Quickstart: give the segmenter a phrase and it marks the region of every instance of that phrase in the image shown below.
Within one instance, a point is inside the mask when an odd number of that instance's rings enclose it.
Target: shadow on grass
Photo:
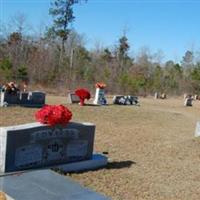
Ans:
[[[120,161],[108,162],[108,164],[104,167],[107,169],[117,169],[128,168],[132,166],[134,164],[136,164],[136,162],[129,160],[125,161]]]

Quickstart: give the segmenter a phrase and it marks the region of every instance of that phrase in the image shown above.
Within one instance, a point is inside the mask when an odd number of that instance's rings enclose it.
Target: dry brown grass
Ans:
[[[109,160],[109,165],[104,169],[69,175],[74,179],[84,185],[108,196],[116,200],[141,200],[145,199],[152,200],[200,200],[200,139],[194,137],[194,132],[197,120],[200,118],[200,102],[196,101],[193,107],[183,107],[183,99],[178,99],[156,100],[148,98],[146,99],[141,99],[141,106],[122,106],[112,105],[99,107],[93,106],[80,107],[77,105],[70,105],[69,108],[74,112],[73,121],[88,121],[96,124],[95,150],[98,152],[108,152]],[[30,122],[34,121],[34,113],[37,109],[14,107],[0,108],[0,126],[10,125]],[[66,103],[66,98],[49,96],[47,101],[51,104],[55,104]]]

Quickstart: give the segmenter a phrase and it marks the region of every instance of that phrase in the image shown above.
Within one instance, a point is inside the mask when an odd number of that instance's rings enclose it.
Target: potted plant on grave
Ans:
[[[76,90],[75,93],[80,99],[80,105],[83,106],[84,105],[84,101],[87,99],[88,101],[91,97],[91,94],[90,93],[87,89],[83,88],[80,88]]]

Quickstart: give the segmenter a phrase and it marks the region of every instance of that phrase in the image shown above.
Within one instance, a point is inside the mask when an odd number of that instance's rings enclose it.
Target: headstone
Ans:
[[[0,106],[4,106],[5,104],[10,105],[18,105],[32,107],[42,107],[45,103],[45,93],[41,92],[32,92],[26,93],[28,92],[23,92],[11,93],[11,94],[7,92],[1,92]]]
[[[26,105],[30,104],[30,100],[28,99],[29,93],[27,92],[21,92],[20,95],[20,104],[25,105]]]
[[[0,92],[0,107],[3,107],[5,102],[4,101],[4,92]]]
[[[166,99],[167,97],[168,96],[164,93],[162,93],[160,97],[160,99]]]
[[[129,95],[128,96],[118,95],[119,96],[114,96],[113,100],[113,104],[122,105],[137,105],[139,104],[138,97]]]
[[[6,176],[0,177],[0,184],[1,190],[13,200],[110,200],[105,196],[93,191],[87,188],[82,187],[81,185],[74,181],[70,178],[66,176],[63,176],[51,170],[45,169],[47,170],[38,170],[26,173],[23,173],[19,175]],[[11,200],[10,198],[6,200]]]
[[[159,93],[157,91],[154,95],[154,98],[157,99],[159,98]]]
[[[104,89],[96,88],[95,98],[93,102],[93,104],[98,105],[106,105],[107,103],[107,101],[105,97],[105,90]]]
[[[187,97],[184,102],[184,106],[192,106],[192,104],[193,98],[191,97]]]
[[[184,93],[184,101],[188,96],[188,94],[186,93]]]
[[[77,95],[73,93],[69,93],[67,99],[67,103],[71,104],[76,103],[80,103],[80,99]]]
[[[200,135],[200,121],[198,121],[196,125],[195,133],[195,137],[199,137]]]
[[[2,92],[4,93],[4,100],[2,100],[8,104],[16,105],[20,103],[20,93],[19,92],[15,93],[12,93],[10,94],[6,92]]]
[[[6,127],[0,127],[0,172],[6,172],[21,171],[23,170],[37,168],[53,166],[60,164],[64,164],[83,160],[87,160],[92,158],[94,139],[95,129],[95,125],[90,123],[79,123],[71,122],[64,126],[60,126],[52,127],[38,123],[34,123],[22,125]]]
[[[199,98],[199,97],[196,93],[194,96],[194,100],[198,100]]]
[[[30,102],[30,106],[38,107],[42,107],[45,103],[45,98],[46,94],[42,92],[36,91],[32,92],[29,92],[29,94],[28,98]]]

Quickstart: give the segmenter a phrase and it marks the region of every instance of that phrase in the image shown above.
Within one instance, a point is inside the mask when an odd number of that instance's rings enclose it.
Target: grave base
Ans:
[[[108,161],[107,157],[103,155],[99,154],[93,154],[92,159],[90,160],[86,160],[78,162],[71,163],[57,166],[53,169],[58,170],[60,170],[66,173],[67,172],[75,172],[87,170],[92,170],[106,166]]]

